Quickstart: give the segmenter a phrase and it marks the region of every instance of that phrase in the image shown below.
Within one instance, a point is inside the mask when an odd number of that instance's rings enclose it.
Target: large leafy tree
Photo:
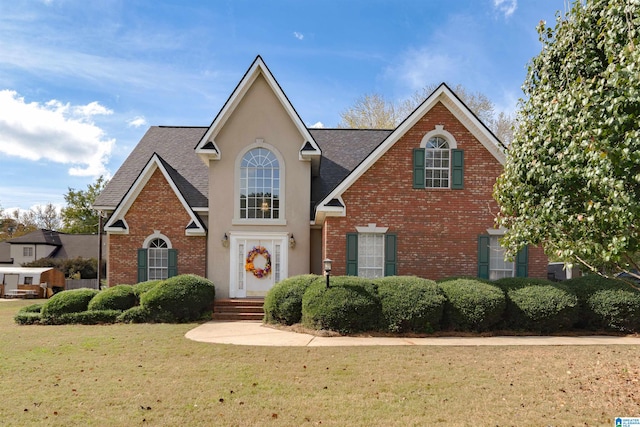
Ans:
[[[604,271],[638,269],[638,255],[640,243],[640,0],[590,0],[586,2],[576,1],[566,16],[558,16],[554,29],[541,22],[538,29],[543,51],[532,60],[523,88],[525,97],[520,104],[517,129],[508,152],[505,168],[495,187],[495,196],[500,206],[498,224],[509,229],[503,241],[512,255],[525,244],[542,244],[550,256],[569,261],[577,261],[595,270]]]
[[[86,190],[77,190],[69,188],[67,193],[63,196],[67,204],[61,211],[64,232],[76,234],[94,234],[98,233],[99,216],[98,212],[92,208],[92,206],[96,198],[104,188],[108,182],[102,175],[93,183],[88,185]]]

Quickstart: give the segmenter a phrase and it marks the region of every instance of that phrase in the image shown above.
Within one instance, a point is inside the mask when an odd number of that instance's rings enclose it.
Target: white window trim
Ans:
[[[154,230],[154,233],[150,235],[145,239],[143,243],[142,248],[147,249],[149,249],[149,246],[152,241],[156,239],[160,239],[164,240],[167,244],[167,249],[172,249],[172,245],[170,239],[166,236],[162,234],[157,230]]]
[[[421,141],[420,146],[421,148],[425,148],[430,139],[434,137],[439,137],[443,138],[447,141],[449,145],[449,149],[457,149],[457,143],[455,139],[452,134],[445,130],[444,129],[444,125],[436,125],[434,130],[431,131],[424,135]]]
[[[358,233],[374,233],[383,234],[387,233],[389,227],[377,227],[376,223],[370,223],[365,227],[361,226],[357,226],[355,227]]]
[[[256,138],[255,142],[246,147],[240,152],[236,158],[234,170],[234,216],[232,220],[232,225],[286,225],[286,178],[285,164],[284,159],[280,152],[272,145],[264,142],[263,138]],[[280,191],[279,201],[280,207],[279,214],[280,218],[276,219],[244,219],[240,217],[240,168],[242,160],[246,153],[257,148],[263,148],[272,152],[276,157],[279,163]]]
[[[425,150],[429,150],[426,147],[428,143],[432,138],[437,137],[443,138],[448,144],[449,158],[449,162],[447,184],[449,184],[445,187],[425,187],[431,190],[432,189],[450,189],[451,187],[452,175],[451,177],[452,165],[452,159],[451,152],[453,149],[457,149],[457,143],[453,135],[444,129],[444,125],[436,125],[434,129],[424,135],[419,146]]]
[[[491,265],[491,238],[498,238],[504,236],[508,230],[504,227],[496,228],[490,228],[486,230],[488,235],[490,236],[489,247],[489,277],[491,277],[491,271],[499,271],[497,270],[492,270]],[[510,263],[512,263],[512,273],[511,277],[515,277],[516,273],[516,264],[515,260]],[[505,270],[498,270],[501,271],[507,271]]]

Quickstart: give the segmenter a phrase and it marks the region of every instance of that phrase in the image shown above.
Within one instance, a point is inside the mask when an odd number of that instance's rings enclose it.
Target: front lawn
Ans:
[[[629,346],[593,347],[384,347],[278,348],[204,344],[185,339],[183,335],[197,324],[144,324],[20,326],[12,320],[18,309],[34,301],[0,301],[0,375],[3,395],[0,416],[3,425],[86,426],[268,425],[281,426],[321,426],[498,425],[613,425],[613,417],[640,415],[640,348]]]

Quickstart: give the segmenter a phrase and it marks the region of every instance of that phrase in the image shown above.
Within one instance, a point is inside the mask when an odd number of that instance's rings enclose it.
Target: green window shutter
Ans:
[[[358,272],[358,237],[357,233],[347,233],[346,238],[347,238],[346,263],[346,275],[353,276],[357,276]]]
[[[489,279],[489,274],[490,262],[489,264],[490,254],[489,252],[490,248],[490,237],[487,235],[479,235],[478,238],[478,277],[484,279]]]
[[[393,233],[385,234],[385,255],[384,276],[393,276],[397,275],[396,267],[397,263],[397,235]]]
[[[138,271],[138,282],[142,282],[147,281],[147,272],[148,274],[147,265],[147,249],[138,249],[137,265]]]
[[[168,277],[173,277],[177,275],[177,252],[179,252],[175,249],[169,249],[168,252]]]
[[[516,257],[516,277],[528,277],[528,246],[524,246],[518,253]]]
[[[425,168],[426,164],[425,153],[425,148],[418,148],[413,150],[413,188],[425,188]]]
[[[451,189],[464,189],[464,181],[463,177],[464,173],[464,154],[463,150],[451,149],[452,161],[452,168],[451,185]]]

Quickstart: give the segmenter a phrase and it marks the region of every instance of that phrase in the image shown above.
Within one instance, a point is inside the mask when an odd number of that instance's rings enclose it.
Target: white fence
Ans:
[[[95,289],[99,289],[98,283],[98,279],[65,279],[65,290],[85,288]]]

